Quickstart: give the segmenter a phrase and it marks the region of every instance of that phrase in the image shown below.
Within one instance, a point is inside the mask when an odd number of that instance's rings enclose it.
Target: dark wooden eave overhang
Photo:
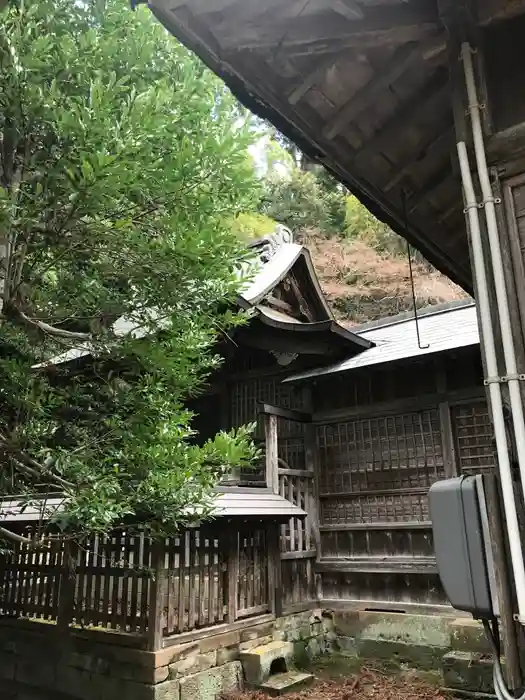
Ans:
[[[149,7],[166,28],[192,50],[226,82],[238,99],[259,116],[267,119],[311,157],[326,165],[373,213],[418,248],[430,262],[469,292],[473,291],[460,181],[456,161],[445,27],[441,17],[465,2],[446,0],[228,0],[151,0]],[[480,27],[524,10],[525,1],[477,0],[477,23]]]
[[[249,327],[239,329],[236,334],[236,338],[243,344],[272,352],[294,354],[315,358],[317,356],[322,363],[335,358],[350,358],[370,348],[375,344],[345,328],[332,318],[314,322],[302,322],[262,304],[260,304],[253,309],[253,314]]]

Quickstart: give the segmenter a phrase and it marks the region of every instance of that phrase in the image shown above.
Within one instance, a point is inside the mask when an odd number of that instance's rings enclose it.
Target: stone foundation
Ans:
[[[372,659],[393,670],[414,668],[434,672],[436,679],[441,686],[466,695],[474,693],[493,694],[492,673],[492,663],[489,644],[485,637],[482,625],[470,618],[455,618],[450,616],[413,615],[396,613],[336,611],[333,616],[338,653],[352,658],[353,662]]]
[[[0,623],[0,683],[2,700],[216,700],[221,694],[243,687],[243,676],[240,656],[243,651],[275,641],[285,641],[293,644],[294,662],[302,664],[333,648],[335,637],[332,616],[319,609],[290,615],[274,620],[248,622],[243,628],[219,634],[212,634],[199,640],[169,646],[157,652],[150,652],[124,646],[112,640],[112,634],[93,633],[89,639],[80,633],[61,635],[55,626],[36,622],[24,624]]]
[[[104,633],[80,633],[60,634],[55,625],[0,621],[0,684],[2,700],[169,700],[216,700],[222,694],[243,686],[242,652],[276,641],[285,642],[297,667],[305,666],[321,654],[335,652],[349,657],[349,669],[354,669],[359,659],[374,659],[393,669],[415,668],[435,672],[441,685],[463,692],[492,693],[490,650],[480,625],[471,619],[394,613],[314,610],[282,617],[274,621],[268,616],[254,620],[235,630],[204,636],[200,639],[172,645],[157,652],[150,652],[125,646],[122,637]]]

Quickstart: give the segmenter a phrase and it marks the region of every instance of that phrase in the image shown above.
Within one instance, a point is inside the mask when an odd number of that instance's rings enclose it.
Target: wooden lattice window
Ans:
[[[318,426],[317,433],[320,467],[319,485],[321,501],[320,508],[322,524],[427,521],[428,517],[427,490],[433,482],[444,477],[444,462],[438,410],[431,410]]]
[[[428,487],[437,479],[444,475],[442,445],[438,410],[428,410],[412,413],[319,426],[317,436],[320,458],[320,493],[354,492],[358,491],[365,492],[388,489],[407,489],[419,487]]]
[[[482,472],[496,467],[496,455],[493,430],[490,419],[487,402],[483,399],[454,406],[451,409],[451,413],[455,444],[457,464],[460,472],[469,474]]]

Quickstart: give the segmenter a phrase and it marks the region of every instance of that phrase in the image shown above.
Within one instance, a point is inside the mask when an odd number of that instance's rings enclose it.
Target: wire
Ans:
[[[408,229],[408,219],[406,203],[406,193],[404,189],[402,191],[402,201],[404,224],[404,230],[407,247],[407,254],[408,260],[411,289],[413,309],[415,322],[418,346],[420,350],[427,349],[431,346],[427,345],[422,345],[421,341],[418,315],[414,281],[410,246],[407,235]]]
[[[501,655],[501,649],[498,624],[496,618],[491,621],[487,620],[482,621],[485,632],[493,653],[493,677],[494,689],[498,700],[525,700],[525,691],[519,696],[513,695],[509,690],[506,684],[503,673],[500,659]]]

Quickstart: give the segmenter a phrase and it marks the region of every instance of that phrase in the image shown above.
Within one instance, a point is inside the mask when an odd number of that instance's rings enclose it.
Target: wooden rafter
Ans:
[[[446,164],[440,167],[424,184],[417,192],[415,196],[410,199],[408,210],[410,216],[423,202],[429,198],[432,194],[452,173],[450,162],[447,160]]]
[[[384,191],[388,192],[401,182],[424,157],[426,153],[442,145],[451,135],[453,131],[452,126],[448,124],[448,128],[436,134],[424,134],[411,153],[409,158],[403,163],[395,166],[395,174],[384,186]],[[452,173],[452,165],[449,163],[449,167]]]
[[[349,100],[323,129],[323,136],[328,139],[333,139],[346,126],[362,112],[376,96],[394,82],[412,65],[420,58],[420,47],[411,42],[398,49],[388,67],[377,72],[374,78],[367,83],[355,94]]]
[[[397,139],[407,125],[416,122],[421,116],[434,110],[442,103],[448,87],[448,72],[441,67],[433,76],[423,88],[408,99],[386,124],[380,127],[377,132],[372,135],[369,140],[356,156],[356,163],[363,162],[373,154],[380,152]]]
[[[296,105],[308,92],[314,85],[322,80],[328,71],[334,64],[334,60],[331,56],[328,60],[323,60],[309,73],[303,78],[303,80],[294,87],[289,94],[288,100],[291,105]]]
[[[395,6],[381,6],[367,8],[363,20],[350,20],[335,12],[311,14],[298,11],[296,16],[284,19],[278,16],[270,22],[261,22],[260,13],[247,14],[246,22],[240,26],[230,23],[221,24],[213,29],[224,48],[237,49],[249,48],[256,49],[274,48],[280,43],[290,49],[316,43],[344,40],[350,45],[358,45],[365,41],[381,42],[382,34],[390,41],[395,34],[403,35],[406,29],[416,30],[417,35],[420,39],[430,29],[434,29],[440,25],[434,3],[418,2],[415,6],[406,4]],[[265,0],[263,5],[265,18],[272,14],[267,12],[269,3],[275,8],[275,0]],[[319,35],[319,26],[322,26],[323,36]]]

